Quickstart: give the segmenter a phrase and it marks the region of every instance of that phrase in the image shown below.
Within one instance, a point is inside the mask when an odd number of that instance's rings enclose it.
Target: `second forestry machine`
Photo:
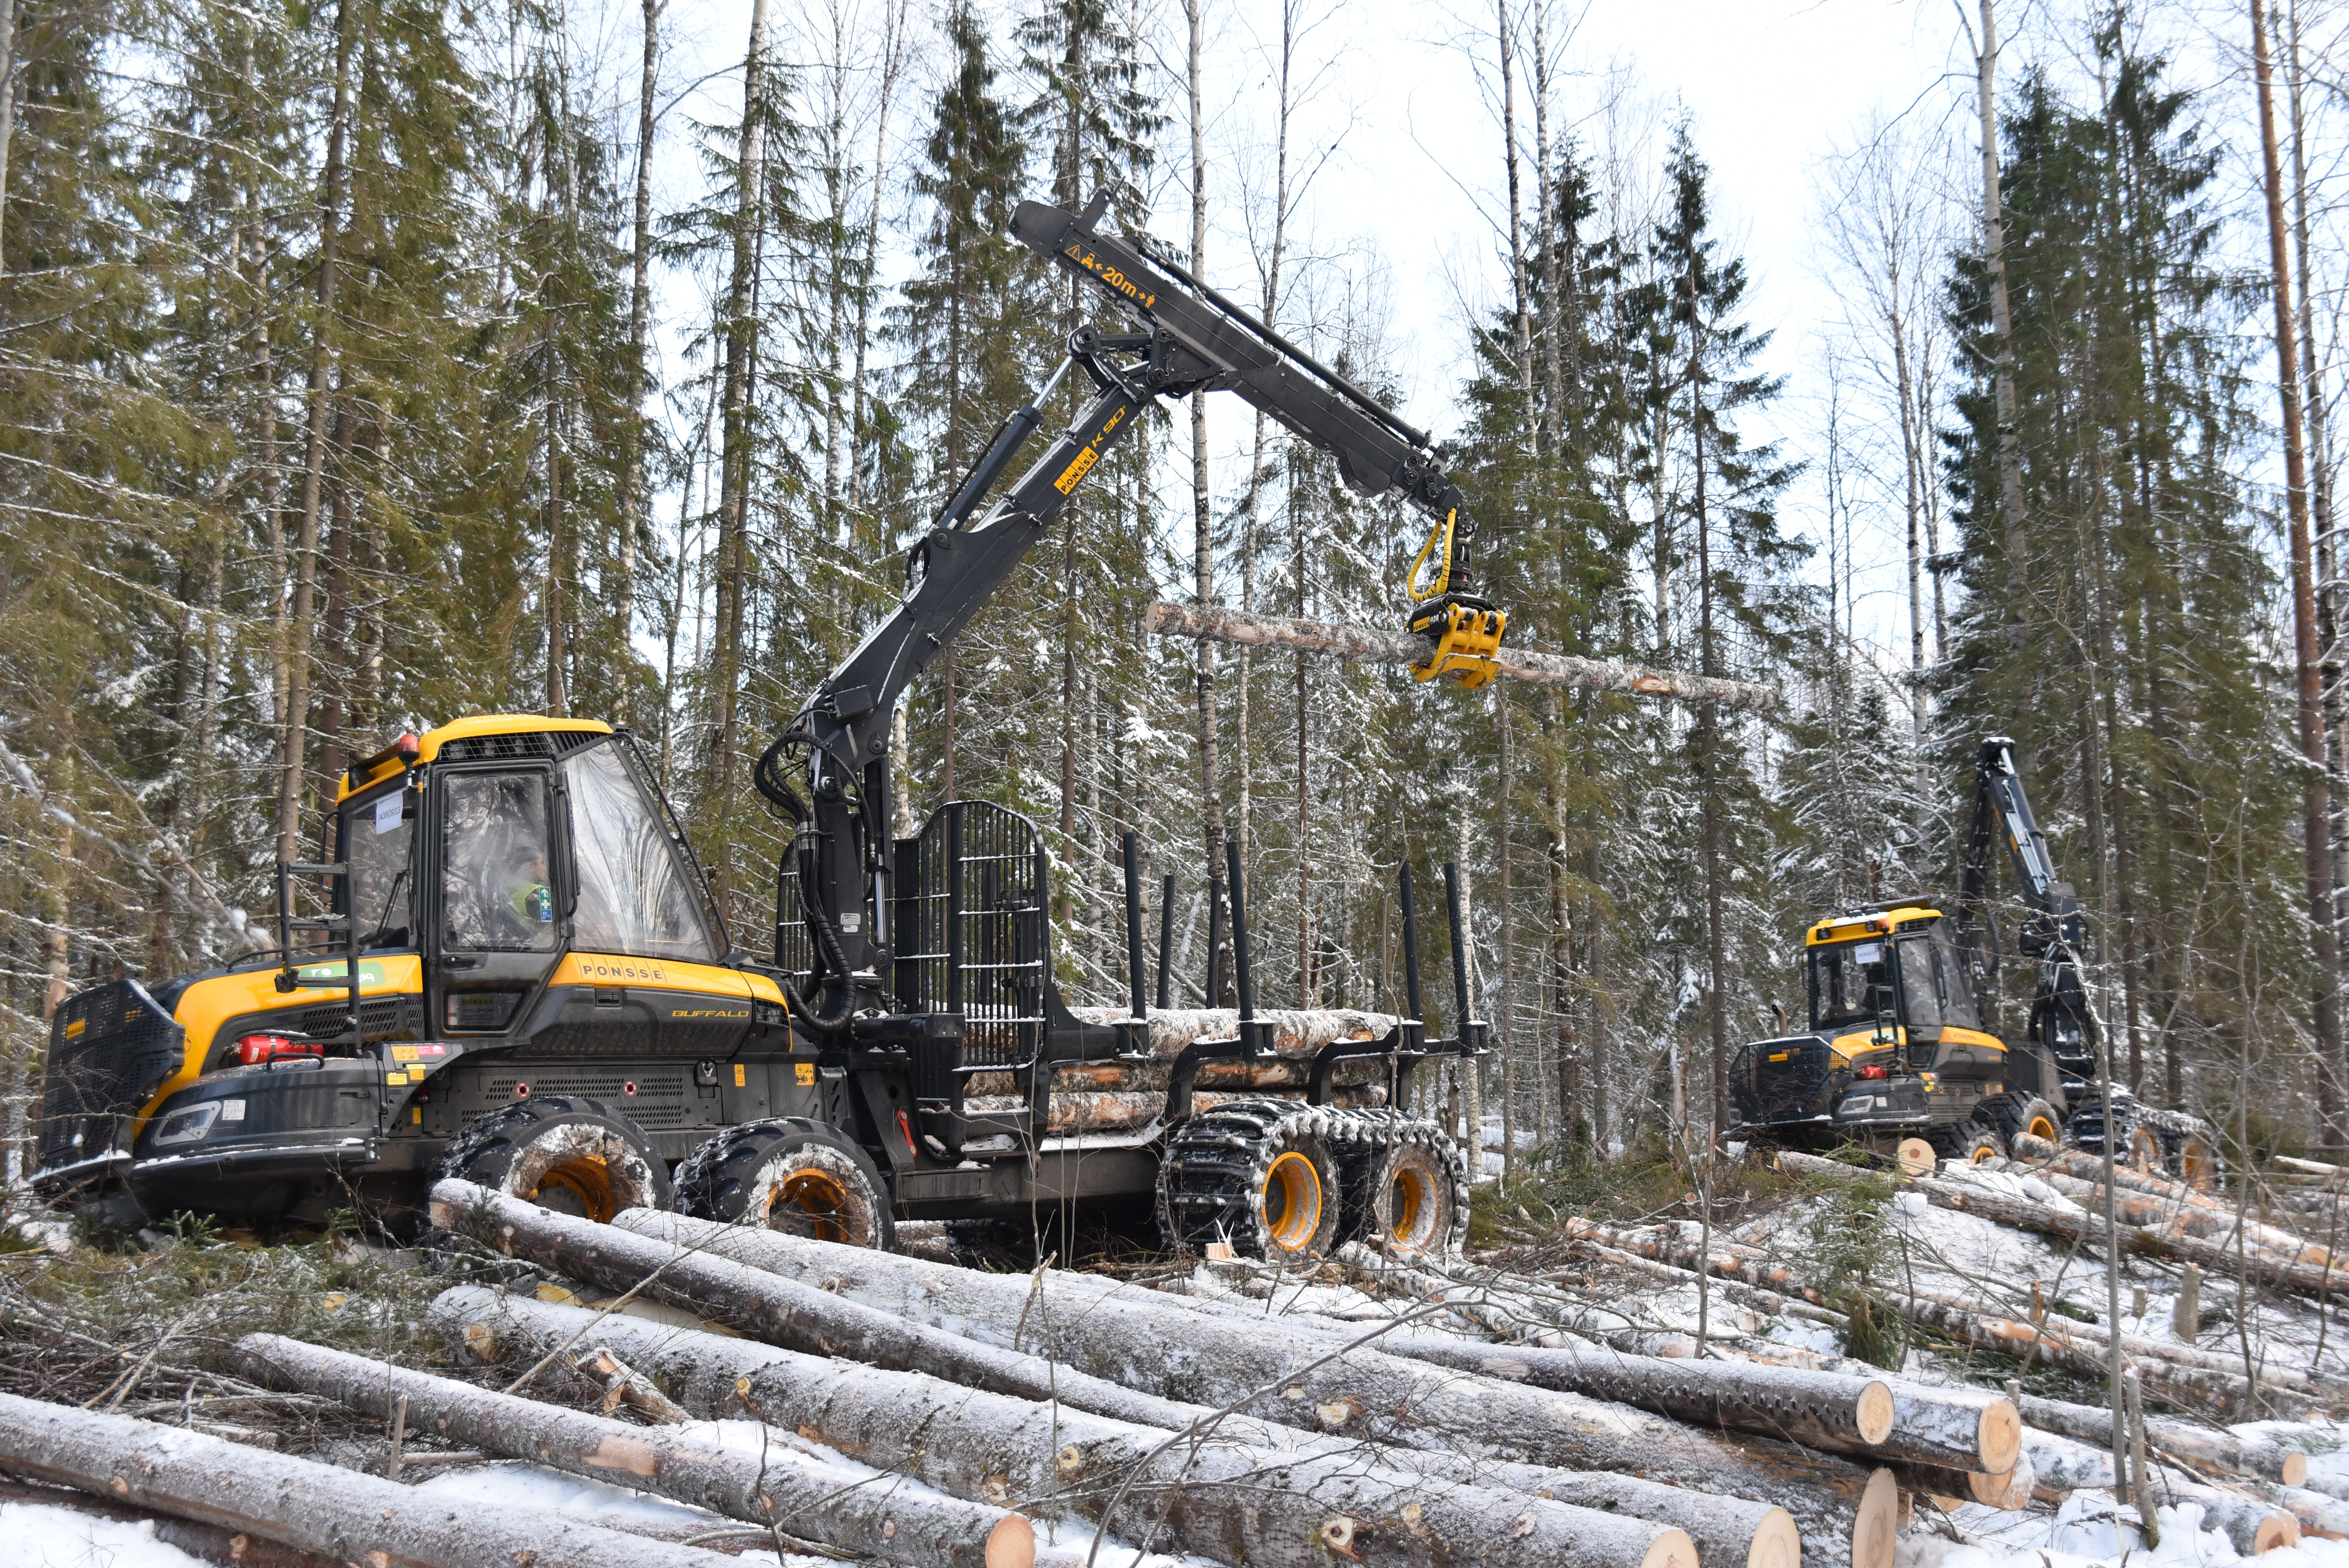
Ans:
[[[1819,1150],[1852,1141],[1887,1151],[1902,1139],[1922,1138],[1940,1157],[1978,1160],[2005,1153],[2019,1135],[2100,1150],[2109,1130],[2116,1157],[2145,1169],[2166,1169],[2199,1181],[2215,1168],[2217,1137],[2200,1119],[2148,1106],[2116,1086],[2108,1112],[2099,1093],[2101,1041],[2083,975],[2084,918],[2072,883],[2060,880],[2015,764],[2012,738],[1991,736],[1978,748],[1975,795],[1954,915],[1911,897],[1850,910],[1816,921],[1806,933],[1803,966],[1808,1002],[1808,1031],[1745,1046],[1732,1064],[1729,1081],[1739,1123],[1730,1135]],[[1999,941],[1988,886],[1997,840],[2003,839],[2027,911],[2016,945],[2038,968],[2023,1039],[2012,1043],[1997,1035]]]
[[[1078,330],[1044,389],[1009,418],[912,552],[903,600],[819,686],[756,765],[755,785],[796,830],[779,868],[771,962],[738,953],[674,816],[629,735],[592,720],[481,715],[398,740],[343,779],[319,863],[280,865],[279,949],[168,983],[124,979],[72,995],[55,1013],[41,1117],[39,1188],[170,1211],[313,1218],[355,1203],[395,1223],[412,1222],[435,1176],[459,1176],[600,1220],[641,1204],[886,1246],[895,1220],[1048,1216],[1083,1205],[1154,1201],[1168,1240],[1306,1257],[1373,1225],[1399,1244],[1444,1246],[1465,1228],[1465,1162],[1446,1134],[1396,1109],[1335,1108],[1333,1081],[1381,1087],[1395,1108],[1417,1062],[1481,1048],[1460,965],[1454,1036],[1431,1038],[1421,1003],[1408,867],[1402,883],[1410,1017],[1328,1040],[1283,1039],[1255,1006],[1237,850],[1227,885],[1239,1007],[1236,1028],[1154,1055],[1144,988],[1137,853],[1126,841],[1129,1008],[1071,1013],[1053,980],[1049,857],[1034,823],[988,801],[949,801],[911,839],[892,838],[891,714],[908,688],[995,595],[1102,459],[1161,399],[1228,389],[1333,459],[1356,493],[1403,497],[1433,524],[1408,584],[1425,655],[1416,675],[1478,687],[1493,678],[1505,615],[1474,591],[1466,509],[1427,437],[1143,242],[1102,232],[1103,198],[1079,212],[1023,201],[1014,238],[1117,304],[1133,331]],[[1053,1134],[1056,1068],[1122,1062],[1164,1093],[1163,1111],[1131,1132]],[[1094,394],[1071,424],[982,511],[1072,367]],[[1194,1104],[1202,1069],[1215,1081],[1288,1083],[1291,1094]],[[976,1076],[1017,1088],[1014,1110],[965,1103]],[[297,919],[292,884],[322,878],[331,913]],[[1158,1006],[1168,1006],[1163,920]]]

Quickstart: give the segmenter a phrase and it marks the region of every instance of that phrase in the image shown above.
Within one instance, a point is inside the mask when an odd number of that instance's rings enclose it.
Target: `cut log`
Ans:
[[[616,1217],[615,1228],[718,1253],[792,1282],[821,1282],[827,1290],[917,1323],[938,1324],[1000,1346],[1033,1340],[1061,1363],[1099,1379],[1216,1407],[1235,1402],[1272,1420],[1309,1410],[1324,1429],[1420,1449],[1472,1445],[1500,1458],[1575,1470],[1609,1470],[1785,1508],[1802,1530],[1806,1551],[1829,1568],[1851,1563],[1868,1568],[1874,1517],[1861,1515],[1871,1471],[1849,1461],[1763,1436],[1733,1442],[1620,1404],[1444,1370],[1370,1346],[1338,1354],[1325,1337],[1271,1320],[1245,1321],[1202,1314],[1119,1282],[1051,1270],[1036,1276],[991,1275],[764,1231],[732,1229],[655,1211],[633,1210]]]
[[[2168,1196],[2126,1190],[2126,1183],[2116,1182],[2112,1209],[2116,1219],[2123,1223],[2178,1237],[2234,1246],[2239,1224],[2235,1211],[2210,1203],[2194,1205]],[[2249,1218],[2240,1223],[2241,1242],[2249,1249],[2283,1262],[2324,1269],[2333,1262],[2326,1248],[2307,1242],[2283,1229]],[[2035,1173],[2053,1189],[2099,1216],[2106,1211],[2105,1189],[2098,1181],[2048,1168]]]
[[[2013,1466],[2020,1449],[2020,1423],[2009,1400],[1988,1392],[1902,1385],[1898,1391],[1884,1380],[1760,1364],[1642,1357],[1601,1350],[1554,1349],[1400,1336],[1383,1342],[1391,1352],[1505,1380],[1614,1400],[1702,1426],[1781,1437],[1807,1446],[1878,1460],[1999,1474]]]
[[[321,1395],[365,1415],[387,1418],[403,1397],[410,1429],[434,1431],[444,1439],[658,1495],[859,1555],[920,1568],[938,1563],[984,1563],[985,1568],[1033,1568],[1034,1535],[1017,1513],[999,1508],[870,1485],[873,1477],[830,1465],[770,1464],[763,1456],[693,1440],[671,1429],[641,1428],[264,1333],[239,1339],[232,1357],[238,1373],[264,1385]]]
[[[2255,1484],[2256,1492],[2263,1499],[2290,1513],[2303,1530],[2336,1539],[2349,1538],[2349,1504],[2315,1491],[2263,1480]]]
[[[1276,1453],[1203,1434],[1198,1438],[963,1387],[919,1376],[815,1358],[738,1340],[615,1319],[597,1328],[688,1408],[710,1417],[750,1415],[890,1471],[907,1474],[959,1497],[1085,1512],[1111,1535],[1124,1530],[1227,1563],[1326,1568],[1326,1527],[1341,1521],[1355,1559],[1367,1564],[1452,1568],[1484,1563],[1562,1568],[1696,1568],[1695,1546],[1679,1529],[1560,1502],[1416,1475],[1353,1455]],[[477,1350],[519,1340],[529,1356],[576,1331],[585,1312],[465,1287],[444,1294],[432,1307],[432,1320]]]
[[[1164,1091],[1055,1091],[1049,1101],[1047,1132],[1053,1135],[1095,1131],[1128,1130],[1144,1127],[1162,1114],[1167,1094]],[[1387,1102],[1383,1085],[1332,1090],[1329,1104],[1340,1109],[1375,1108]],[[1024,1095],[969,1095],[965,1101],[965,1110],[974,1113],[1022,1112],[1028,1108]],[[1240,1091],[1200,1091],[1192,1096],[1194,1111],[1203,1112],[1244,1097]],[[1291,1089],[1284,1096],[1301,1100],[1303,1091]],[[1283,1090],[1268,1091],[1277,1098],[1284,1097]],[[1266,1091],[1257,1091],[1249,1098],[1261,1098]]]
[[[2227,1431],[2181,1421],[2147,1418],[2147,1441],[2166,1460],[2183,1462],[2218,1476],[2243,1475],[2300,1487],[2308,1474],[2308,1455],[2265,1439],[2240,1437]],[[2110,1451],[2114,1439],[2112,1412],[2106,1408],[2026,1396],[2020,1406],[2022,1418],[2031,1426]]]
[[[0,1470],[269,1540],[344,1563],[438,1568],[505,1568],[521,1562],[540,1568],[736,1568],[731,1557],[585,1524],[527,1507],[485,1510],[473,1501],[449,1499],[357,1472],[145,1421],[0,1394]],[[814,1568],[818,1559],[790,1558],[796,1568]]]
[[[1323,623],[1232,610],[1156,602],[1147,608],[1144,628],[1154,635],[1206,640],[1246,646],[1281,647],[1354,660],[1417,665],[1428,659],[1427,644],[1405,632]],[[1495,659],[1501,675],[1529,681],[1643,696],[1659,696],[1763,711],[1776,708],[1784,699],[1775,686],[1504,645]]]
[[[1398,1016],[1351,1009],[1258,1009],[1255,1019],[1271,1028],[1272,1048],[1280,1057],[1301,1060],[1311,1057],[1326,1046],[1341,1041],[1371,1041],[1385,1037],[1402,1021]],[[1239,1016],[1236,1008],[1153,1009],[1147,1014],[1151,1056],[1169,1061],[1188,1045],[1200,1040],[1227,1040],[1237,1037]],[[1070,1009],[1081,1022],[1102,1025],[1124,1021],[1132,1016],[1124,1008],[1083,1006]],[[1208,1064],[1203,1066],[1201,1082],[1206,1081]]]
[[[1970,1501],[2006,1511],[2021,1511],[2033,1501],[2036,1485],[2035,1472],[2027,1459],[2019,1456],[2014,1465],[2002,1474],[1992,1475],[1978,1471],[1961,1471],[1920,1466],[1905,1466],[1895,1471],[1904,1489],[1922,1495],[1961,1501]]]
[[[1054,1068],[1053,1095],[1091,1091],[1163,1094],[1168,1087],[1172,1061],[1166,1057],[1060,1064]],[[1194,1084],[1199,1090],[1222,1092],[1298,1090],[1308,1088],[1311,1065],[1307,1059],[1287,1057],[1272,1060],[1210,1060],[1199,1063]],[[1346,1090],[1383,1084],[1386,1065],[1376,1058],[1349,1057],[1333,1064],[1332,1088]],[[1022,1091],[1011,1071],[971,1073],[964,1081],[967,1097],[1021,1095]],[[1117,1008],[1075,1008],[1071,1010],[1091,1021],[1123,1021],[1126,1014]]]
[[[1816,1290],[1805,1284],[1791,1268],[1769,1257],[1759,1249],[1731,1242],[1715,1233],[1709,1250],[1702,1243],[1701,1227],[1691,1222],[1684,1235],[1677,1226],[1611,1227],[1569,1215],[1561,1222],[1560,1233],[1568,1239],[1592,1242],[1643,1258],[1764,1289],[1823,1306],[1824,1299]],[[1837,1167],[1854,1176],[1867,1174]]]
[[[2119,1236],[2120,1249],[2161,1253],[2199,1264],[2208,1270],[2252,1277],[2307,1295],[2328,1295],[2341,1291],[2344,1276],[2340,1273],[2255,1252],[2241,1257],[2231,1246],[2198,1238],[2124,1226]],[[1940,1179],[1917,1178],[1905,1183],[1909,1189],[1922,1192],[1934,1206],[1969,1213],[2003,1224],[2107,1248],[2102,1217],[1986,1191],[1979,1186]],[[1870,1174],[1830,1161],[1783,1150],[1776,1158],[1781,1171],[1849,1181]]]
[[[60,1509],[115,1522],[151,1525],[156,1539],[198,1561],[222,1568],[343,1568],[336,1561],[243,1532],[196,1522],[64,1488],[0,1480],[0,1503],[20,1503]]]
[[[975,1341],[846,1299],[844,1277],[823,1273],[817,1289],[708,1253],[686,1257],[667,1242],[562,1216],[461,1183],[441,1182],[432,1192],[438,1223],[450,1224],[486,1217],[495,1243],[571,1275],[621,1289],[664,1270],[645,1293],[814,1356],[843,1357],[1170,1431],[1215,1417],[1220,1437],[1263,1449],[1309,1455],[1329,1450],[1350,1457],[1358,1445],[1331,1449],[1288,1422],[1342,1430],[1364,1408],[1344,1389],[1319,1400],[1265,1398],[1262,1417],[1175,1401],[1021,1351]],[[1452,1484],[1474,1484],[1489,1462],[1461,1458],[1428,1433],[1437,1451],[1412,1454],[1411,1470]],[[1680,1527],[1689,1494],[1661,1484],[1650,1492],[1647,1516]],[[1019,1278],[947,1269],[934,1275],[938,1293],[1006,1279],[1025,1292]],[[595,1326],[595,1338],[645,1369],[616,1338],[623,1320],[609,1316]],[[1751,1553],[1775,1506],[1764,1501],[1738,1545],[1741,1555]],[[1123,1304],[1153,1295],[1110,1281],[1056,1274],[1051,1277],[1108,1286]],[[1578,1484],[1559,1467],[1544,1465],[1545,1487],[1560,1491]],[[1700,1530],[1718,1532],[1723,1516],[1700,1507],[1687,1516]],[[909,1262],[891,1254],[842,1247],[845,1260]],[[1036,1323],[1049,1325],[1065,1304],[1041,1303]],[[1233,1326],[1250,1338],[1262,1336],[1260,1318]],[[729,1238],[771,1233],[709,1228]]]
[[[2195,1481],[2165,1470],[2156,1483],[2157,1494],[2177,1501],[2194,1501],[2204,1506],[2206,1527],[2222,1531],[2243,1556],[2299,1544],[2299,1525],[2291,1513],[2261,1499]],[[2112,1454],[2064,1438],[2025,1429],[2024,1456],[2033,1469],[2037,1497],[2059,1503],[2072,1491],[2085,1488],[2113,1491],[2115,1480]]]

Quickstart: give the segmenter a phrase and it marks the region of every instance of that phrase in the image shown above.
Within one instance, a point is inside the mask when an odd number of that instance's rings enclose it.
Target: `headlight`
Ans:
[[[1865,1094],[1849,1097],[1838,1106],[1838,1115],[1850,1116],[1865,1114],[1884,1103],[1882,1099]]]
[[[152,1140],[160,1146],[196,1141],[203,1138],[220,1113],[221,1103],[213,1100],[169,1114],[158,1126]]]

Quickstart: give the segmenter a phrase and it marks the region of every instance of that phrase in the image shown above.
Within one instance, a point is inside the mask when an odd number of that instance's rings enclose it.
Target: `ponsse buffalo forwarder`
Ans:
[[[890,716],[907,687],[992,597],[1099,459],[1159,398],[1229,389],[1334,458],[1358,493],[1402,495],[1433,523],[1408,586],[1426,655],[1416,674],[1475,687],[1491,680],[1506,617],[1472,590],[1465,508],[1425,436],[1141,242],[1100,233],[1101,198],[1079,213],[1023,202],[1012,233],[1040,255],[1102,289],[1136,330],[1081,329],[1042,392],[1009,418],[912,553],[903,601],[820,686],[757,765],[757,787],[796,827],[779,872],[771,962],[736,952],[678,822],[628,735],[591,720],[477,716],[399,741],[348,770],[324,837],[326,859],[278,867],[279,949],[153,986],[126,979],[68,997],[53,1022],[36,1181],[46,1193],[133,1202],[140,1210],[313,1218],[354,1203],[393,1224],[413,1223],[429,1181],[450,1173],[595,1218],[648,1204],[886,1246],[895,1219],[1026,1216],[1154,1197],[1167,1238],[1302,1257],[1370,1224],[1407,1244],[1444,1245],[1465,1227],[1465,1163],[1446,1135],[1394,1109],[1417,1061],[1480,1048],[1459,966],[1454,1035],[1429,1038],[1409,940],[1410,1012],[1308,1039],[1256,1013],[1237,854],[1228,878],[1239,1014],[1218,1037],[1155,1042],[1144,995],[1135,855],[1126,845],[1130,1010],[1072,1015],[1053,983],[1049,858],[1033,822],[986,801],[947,803],[914,838],[891,839]],[[1120,1134],[1052,1133],[1056,1066],[1127,1063],[1164,1095],[1158,1115]],[[1082,369],[1095,396],[1040,459],[979,513],[1071,367]],[[1286,1088],[1193,1109],[1200,1072]],[[1018,1088],[1014,1109],[966,1104],[978,1076]],[[294,914],[305,880],[322,883],[324,915]]]

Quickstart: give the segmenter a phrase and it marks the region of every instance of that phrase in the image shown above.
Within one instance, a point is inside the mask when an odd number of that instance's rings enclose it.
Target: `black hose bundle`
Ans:
[[[836,930],[814,897],[814,856],[802,852],[803,836],[812,815],[806,801],[793,789],[777,763],[785,750],[802,738],[787,730],[766,748],[754,768],[753,781],[761,795],[791,819],[795,831],[785,856],[795,861],[800,882],[800,909],[815,940],[819,959],[840,978],[831,1006],[820,1009],[812,998],[800,990],[790,975],[779,971],[774,978],[803,1026],[817,1035],[838,1035],[847,1031],[854,998],[849,969]]]

